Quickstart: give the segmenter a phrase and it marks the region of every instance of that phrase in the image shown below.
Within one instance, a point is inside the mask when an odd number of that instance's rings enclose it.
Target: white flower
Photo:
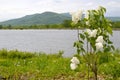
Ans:
[[[70,66],[71,69],[74,70],[78,67],[77,64],[73,63],[71,63]]]
[[[103,44],[100,42],[95,44],[97,50],[101,49],[102,47],[103,49]]]
[[[70,68],[73,70],[75,70],[78,66],[78,65],[80,62],[78,58],[77,57],[73,57],[71,60]]]
[[[98,36],[96,40],[96,44],[95,45],[97,50],[101,49],[102,47],[103,49],[103,45],[104,39],[103,41],[103,36]]]
[[[78,58],[77,57],[73,57],[71,60],[71,62],[75,64],[79,64],[80,62]]]
[[[103,43],[103,36],[98,36],[98,38],[96,40],[97,43]]]
[[[97,29],[96,29],[92,30],[92,31],[90,35],[90,37],[96,37],[97,31]]]
[[[89,35],[90,35],[92,31],[90,29],[86,29],[86,31],[88,34]]]
[[[96,37],[97,33],[97,29],[92,30],[88,29],[86,29],[87,34],[88,32],[89,37]]]
[[[83,12],[82,10],[79,10],[76,12],[69,13],[72,15],[72,20],[76,25],[80,19],[81,20]]]

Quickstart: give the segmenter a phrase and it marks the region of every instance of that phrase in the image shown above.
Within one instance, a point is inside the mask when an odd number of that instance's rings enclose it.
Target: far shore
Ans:
[[[1,30],[77,30],[77,29],[73,29],[71,28],[72,29],[68,28],[63,28],[60,29],[58,28],[59,29],[55,28],[48,29],[45,28],[41,29],[0,29]],[[120,31],[120,28],[111,28],[116,31]],[[83,30],[83,28],[78,29],[80,30]]]
[[[113,30],[115,30],[116,32],[116,30],[120,31],[120,28],[113,28]]]

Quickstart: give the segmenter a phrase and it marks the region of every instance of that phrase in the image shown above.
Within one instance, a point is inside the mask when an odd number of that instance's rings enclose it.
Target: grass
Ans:
[[[87,67],[83,60],[82,61],[82,56],[81,59],[81,65],[80,63],[79,68],[74,71],[70,69],[69,64],[70,66],[70,59],[72,58],[66,57],[62,57],[62,53],[63,54],[61,51],[55,54],[36,53],[24,52],[23,52],[16,50],[11,50],[9,51],[5,49],[1,49],[3,50],[0,50],[0,75],[8,80],[87,80]],[[106,78],[106,80],[115,80],[116,77],[116,80],[120,78],[120,77],[119,73],[120,72],[120,67],[118,63],[120,62],[120,56],[119,51],[115,51],[117,52],[114,52],[114,60],[108,59],[112,61],[104,62],[100,63],[99,68],[100,68],[99,72],[99,76]],[[90,71],[90,76],[92,77],[93,75]],[[116,64],[117,68],[113,68]],[[112,79],[109,78],[112,77]],[[105,66],[106,65],[108,66]]]
[[[74,73],[74,71],[71,71],[69,67],[70,62],[70,58],[63,58],[61,54],[61,52],[58,54],[51,54],[47,55],[43,53],[37,53],[23,52],[15,50],[7,51],[9,50],[3,49],[1,50],[0,51],[0,73],[1,71],[0,75],[6,78],[6,79],[15,80],[41,80],[41,79],[43,80],[56,79],[60,77],[68,77],[69,75],[73,75]]]

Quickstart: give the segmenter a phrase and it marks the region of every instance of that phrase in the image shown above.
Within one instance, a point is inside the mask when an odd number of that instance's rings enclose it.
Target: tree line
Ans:
[[[0,29],[22,29],[20,30],[25,29],[74,29],[71,24],[71,20],[64,20],[63,23],[59,24],[51,24],[37,25],[25,25],[17,26],[9,25],[11,24],[4,26],[6,25],[0,25]],[[112,22],[112,28],[120,28],[120,21],[115,21],[117,22]]]

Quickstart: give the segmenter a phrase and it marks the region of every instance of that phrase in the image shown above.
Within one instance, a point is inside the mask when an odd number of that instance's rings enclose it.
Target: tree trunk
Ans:
[[[94,72],[94,76],[95,80],[97,80],[97,72],[98,71]]]
[[[95,62],[93,71],[94,73],[94,80],[97,80],[97,64],[95,60]]]

